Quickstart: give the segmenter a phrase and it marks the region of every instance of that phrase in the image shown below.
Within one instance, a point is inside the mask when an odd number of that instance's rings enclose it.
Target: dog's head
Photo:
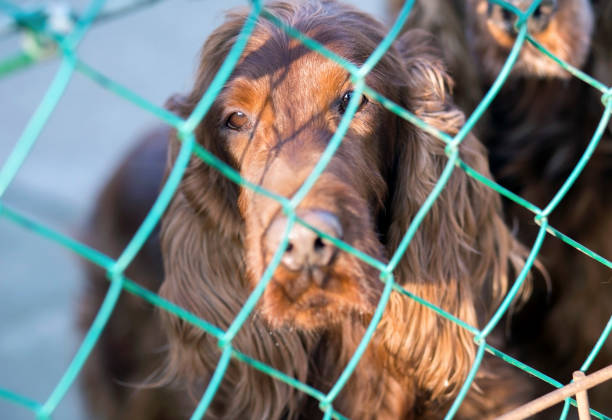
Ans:
[[[576,67],[582,67],[590,51],[594,20],[592,7],[589,0],[542,0],[527,22],[528,33],[554,55]],[[467,0],[468,39],[488,78],[492,80],[499,72],[515,41],[517,33],[515,26],[518,17],[512,12],[499,5],[483,0]],[[571,75],[565,70],[526,41],[513,69],[513,76],[529,75],[546,78],[566,78]],[[525,12],[531,4],[532,0],[510,0],[507,2]]]
[[[346,69],[304,46],[264,19],[259,21],[230,78],[195,133],[200,144],[234,167],[246,180],[273,193],[290,198],[299,190],[323,155],[356,90]],[[288,242],[257,310],[271,327],[292,326],[306,331],[337,323],[351,313],[371,315],[382,289],[378,271],[351,254],[338,249],[326,237],[297,222],[286,232],[289,219],[279,203],[246,187],[233,183],[194,157],[179,190],[202,219],[202,224],[228,235],[241,238],[249,290],[257,284],[288,232]],[[389,258],[421,204],[425,201],[446,162],[444,143],[387,110],[373,98],[360,94],[357,110],[340,146],[296,210],[297,217],[318,230],[380,260]],[[402,282],[464,277],[473,277],[466,286],[482,284],[489,270],[473,276],[468,271],[477,267],[469,255],[479,251],[489,228],[477,224],[491,221],[498,209],[498,198],[464,174],[456,173],[435,204],[399,268]],[[366,79],[366,83],[389,99],[411,111],[436,128],[454,135],[463,121],[463,116],[452,104],[447,91],[450,82],[437,55],[421,32],[408,32],[385,54]],[[347,6],[325,1],[297,5],[280,3],[267,6],[272,13],[353,64],[362,65],[385,36],[386,29],[374,19]],[[245,21],[246,13],[234,13],[206,42],[195,88],[187,97],[173,99],[169,106],[183,116],[189,115],[227,55]],[[484,173],[489,173],[482,148],[470,135],[463,146],[464,159]],[[497,258],[494,246],[490,258],[483,258],[487,267]]]

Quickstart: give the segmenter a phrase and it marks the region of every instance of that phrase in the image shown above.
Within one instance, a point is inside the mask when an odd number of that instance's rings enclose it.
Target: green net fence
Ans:
[[[344,417],[333,408],[334,400],[352,374],[374,332],[392,292],[404,294],[473,334],[478,351],[469,375],[446,416],[452,418],[460,406],[479,368],[486,351],[556,387],[564,385],[487,344],[488,336],[508,309],[532,267],[547,233],[569,244],[610,269],[611,262],[549,225],[548,219],[588,162],[609,123],[612,112],[612,88],[603,84],[551,54],[527,32],[527,20],[541,2],[536,0],[524,12],[502,0],[489,0],[516,14],[518,34],[506,62],[492,86],[458,133],[454,137],[430,127],[414,115],[367,86],[364,79],[395,39],[411,11],[414,0],[407,1],[384,39],[362,66],[355,66],[276,18],[257,0],[250,0],[250,14],[236,42],[212,83],[191,115],[185,120],[146,100],[128,88],[110,79],[79,58],[78,46],[92,24],[150,4],[156,0],[135,1],[114,9],[104,7],[105,0],[92,0],[81,14],[70,12],[61,18],[71,23],[66,28],[53,22],[46,8],[25,9],[18,4],[0,0],[0,11],[10,18],[11,24],[2,31],[17,30],[26,32],[32,41],[27,48],[0,61],[0,78],[37,63],[50,56],[60,56],[61,64],[42,100],[27,124],[0,172],[0,216],[63,246],[105,270],[110,281],[110,287],[96,317],[69,366],[45,401],[37,401],[0,386],[0,398],[29,409],[40,419],[49,419],[74,382],[101,334],[121,294],[125,292],[132,293],[200,328],[216,338],[222,351],[217,367],[192,417],[198,419],[203,417],[216,392],[232,357],[248,364],[318,400],[325,419]],[[295,210],[320,175],[339,146],[358,107],[363,92],[394,113],[433,135],[446,144],[447,163],[437,183],[415,217],[394,254],[386,264],[352,248],[338,239],[325,236],[342,250],[353,254],[379,271],[384,290],[368,328],[352,358],[328,393],[324,393],[236,350],[231,342],[255,307],[281,258],[288,241],[288,232],[295,223],[308,225],[297,217]],[[147,111],[176,129],[182,144],[172,170],[155,203],[131,240],[117,259],[113,259],[75,239],[39,223],[7,205],[2,198],[26,159],[75,72],[83,74],[112,93]],[[234,68],[257,22],[262,19],[269,20],[310,48],[345,67],[352,77],[355,92],[338,127],[322,157],[294,197],[281,197],[245,180],[232,168],[200,146],[195,140],[194,131],[207,112]],[[283,240],[261,279],[228,329],[223,330],[140,286],[123,275],[125,270],[152,232],[170,201],[193,153],[238,184],[274,199],[281,205],[289,220]],[[423,219],[455,170],[460,170],[532,212],[540,229],[525,264],[499,308],[482,329],[469,325],[438,307],[405,290],[395,282],[393,273]],[[485,111],[507,78],[523,46],[527,41],[573,75],[602,93],[603,111],[599,124],[580,160],[552,200],[542,209],[536,206],[472,169],[461,158],[458,147]],[[579,370],[588,370],[612,330],[612,317]],[[573,399],[565,402],[562,418],[567,416],[570,404],[577,405]],[[590,410],[595,418],[610,419],[606,415]]]

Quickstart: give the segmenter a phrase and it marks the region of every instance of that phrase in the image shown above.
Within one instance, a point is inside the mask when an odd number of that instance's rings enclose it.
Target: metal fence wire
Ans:
[[[393,42],[410,13],[415,0],[408,0],[385,38],[361,67],[349,63],[272,15],[259,0],[250,0],[250,14],[234,46],[208,89],[191,115],[185,119],[147,101],[128,88],[108,78],[80,59],[77,50],[79,43],[93,23],[151,3],[157,0],[134,0],[115,9],[104,8],[105,0],[92,0],[83,13],[78,15],[68,10],[52,10],[44,7],[26,10],[16,3],[0,0],[0,11],[8,16],[12,23],[1,30],[23,30],[32,40],[30,47],[0,61],[0,78],[34,64],[51,55],[61,55],[61,64],[42,100],[27,124],[0,172],[0,216],[63,246],[104,269],[111,284],[97,315],[69,366],[45,401],[36,401],[8,389],[0,388],[0,397],[30,410],[40,419],[49,419],[77,377],[109,318],[122,292],[130,292],[200,328],[216,338],[222,352],[216,369],[191,419],[202,418],[213,398],[232,357],[288,384],[318,400],[325,419],[344,417],[333,409],[334,399],[352,374],[380,320],[391,293],[402,293],[473,334],[478,351],[472,367],[446,418],[453,418],[470,387],[486,351],[558,388],[563,384],[510,357],[487,343],[487,337],[508,309],[534,262],[547,233],[569,244],[610,269],[612,263],[549,225],[548,219],[588,162],[610,120],[612,113],[612,89],[551,54],[527,32],[527,20],[542,1],[536,0],[524,12],[501,0],[489,0],[517,15],[518,35],[503,67],[490,89],[456,135],[452,136],[432,128],[405,109],[383,97],[365,84],[365,77]],[[401,243],[388,264],[358,252],[339,240],[331,240],[344,251],[352,253],[380,271],[384,289],[374,315],[357,349],[337,381],[326,394],[239,352],[232,346],[232,340],[254,308],[271,278],[287,243],[288,229],[271,263],[229,328],[225,331],[145,289],[124,276],[124,271],[156,226],[176,190],[190,158],[194,154],[235,182],[274,199],[283,207],[291,225],[302,222],[294,210],[313,185],[339,146],[355,112],[362,93],[366,93],[394,113],[435,136],[446,144],[447,164],[440,178],[407,230]],[[177,130],[182,145],[171,172],[156,201],[134,236],[118,258],[113,259],[71,237],[62,234],[29,218],[5,204],[2,197],[21,167],[76,70],[112,93],[151,113]],[[355,92],[338,127],[322,157],[300,189],[293,197],[280,197],[242,179],[235,170],[198,145],[193,132],[207,112],[234,68],[253,30],[261,18],[270,21],[307,46],[344,67],[351,75]],[[396,264],[403,255],[417,229],[454,170],[461,170],[505,197],[525,207],[534,214],[540,230],[525,264],[501,305],[482,329],[469,325],[438,307],[406,291],[395,282],[393,274]],[[483,114],[507,78],[525,42],[530,43],[574,76],[601,92],[603,110],[599,124],[580,160],[550,203],[541,209],[472,169],[461,158],[458,146]],[[580,370],[586,371],[612,330],[612,317]],[[569,404],[577,405],[574,400],[568,398],[562,418],[567,416]],[[610,419],[605,415],[592,410],[590,415],[602,419]]]

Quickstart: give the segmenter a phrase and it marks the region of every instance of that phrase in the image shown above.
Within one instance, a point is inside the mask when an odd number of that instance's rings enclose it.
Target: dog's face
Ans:
[[[292,198],[308,178],[336,130],[355,91],[346,69],[302,45],[265,19],[260,19],[228,81],[196,131],[197,142],[238,170],[243,178],[278,195]],[[295,211],[297,216],[315,229],[381,261],[395,251],[412,218],[436,183],[447,160],[443,143],[387,110],[372,98],[362,96],[355,98],[359,106],[339,148]],[[288,233],[288,243],[258,305],[257,313],[274,329],[287,326],[309,331],[338,324],[357,314],[366,319],[373,313],[382,289],[379,271],[350,253],[336,249],[329,240],[296,222]],[[244,186],[238,186],[195,157],[187,169],[180,189],[196,213],[204,214],[206,228],[241,240],[246,282],[240,286],[252,291],[264,274],[283,240],[289,218],[279,203]],[[366,77],[366,84],[387,98],[416,114],[428,124],[452,135],[463,124],[464,116],[451,104],[447,89],[449,82],[439,52],[433,49],[425,33],[410,31],[389,49]],[[472,214],[484,213],[472,208],[469,195],[460,193],[468,178],[456,178],[443,193],[448,196],[435,205],[399,268],[402,282],[456,278],[461,270],[463,242],[478,238],[471,226]],[[347,6],[332,2],[306,2],[296,6],[278,2],[270,9],[283,20],[354,65],[362,65],[383,39],[388,30],[374,19]],[[186,117],[194,108],[229,52],[246,17],[238,13],[211,35],[204,48],[195,88],[187,98],[171,102],[169,106]],[[463,145],[475,163],[482,165],[485,157],[474,138]],[[434,244],[443,236],[450,249],[458,249],[450,264],[441,261],[446,258]],[[490,193],[482,207],[490,212]],[[477,186],[468,190],[481,192]]]
[[[576,67],[582,67],[590,49],[594,18],[590,0],[542,0],[529,19],[527,25],[528,32],[542,45],[553,54]],[[471,21],[470,30],[470,41],[489,78],[494,78],[501,68],[516,39],[517,31],[515,27],[516,15],[503,7],[484,0],[469,0],[467,14]],[[529,75],[541,77],[555,77],[568,78],[569,74],[529,43],[525,42],[513,70],[514,76]],[[509,0],[508,2],[525,12],[533,0]]]
[[[205,124],[222,146],[222,152],[245,179],[276,194],[290,198],[297,192],[316,165],[337,128],[350,100],[355,94],[348,72],[336,63],[305,47],[268,23],[257,28],[225,88],[216,101]],[[379,259],[385,259],[375,220],[387,193],[385,173],[388,162],[381,162],[382,150],[393,147],[386,132],[391,132],[393,125],[389,112],[370,98],[360,95],[358,109],[338,150],[296,211],[297,216],[321,231]],[[310,329],[329,324],[352,313],[368,314],[373,310],[382,289],[378,271],[348,253],[338,250],[330,241],[296,222],[288,234],[288,244],[259,305],[259,312],[272,327],[289,326]],[[257,284],[281,243],[288,220],[279,203],[242,186],[238,193],[238,209],[245,226],[244,242],[248,277],[251,288]],[[332,34],[328,25],[315,26],[304,32],[341,56],[356,64],[362,64],[382,37],[368,40],[368,46],[342,40],[351,36],[345,25]],[[382,79],[379,74],[368,77],[368,83],[376,89],[383,90]]]

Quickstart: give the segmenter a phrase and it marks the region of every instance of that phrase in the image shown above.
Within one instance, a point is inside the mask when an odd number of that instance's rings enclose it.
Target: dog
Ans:
[[[298,191],[319,160],[352,99],[359,104],[344,139],[320,176],[295,209],[296,215],[317,231],[296,223],[289,229],[285,250],[278,251],[290,221],[278,202],[231,181],[193,155],[163,219],[159,239],[164,275],[142,277],[161,284],[158,294],[219,328],[227,330],[277,252],[281,259],[254,311],[232,341],[233,348],[325,393],[329,391],[354,353],[376,309],[384,286],[379,270],[335,246],[332,237],[386,264],[391,259],[417,212],[433,189],[447,162],[445,143],[384,108],[375,98],[358,93],[347,70],[296,41],[266,19],[259,19],[234,71],[194,133],[198,143],[238,172],[247,181],[288,199]],[[499,195],[457,168],[424,219],[392,275],[399,286],[475,327],[483,326],[507,292],[509,283],[524,266],[525,250],[504,223]],[[352,419],[441,419],[455,399],[476,357],[473,334],[401,293],[393,292],[372,338],[351,377],[332,403],[336,411]],[[161,387],[134,390],[131,398],[107,397],[123,406],[113,412],[131,412],[131,418],[180,418],[189,415],[216,368],[221,354],[216,337],[169,313],[160,310],[161,323],[150,316],[145,333],[156,347],[167,348],[166,361],[153,381]],[[366,77],[367,85],[437,129],[454,136],[464,122],[464,115],[454,104],[441,54],[422,31],[409,31],[396,41]],[[232,358],[205,417],[209,418],[306,419],[322,417],[318,401],[242,362]],[[373,18],[349,6],[327,0],[298,3],[273,3],[265,6],[270,13],[357,66],[362,65],[387,33],[385,27]],[[491,418],[523,402],[525,389],[521,378],[503,365],[486,357],[458,413],[457,418]],[[247,11],[235,11],[205,42],[193,91],[170,98],[168,108],[182,118],[189,117],[222,64],[247,19]],[[459,145],[460,158],[484,176],[490,177],[485,148],[471,133]],[[117,203],[135,198],[128,190],[114,194],[102,194],[98,219],[118,208],[134,209]],[[106,189],[117,192],[117,185],[138,186],[125,178],[140,176],[128,159]],[[173,166],[181,143],[177,133],[172,133],[168,145],[168,170]],[[131,316],[125,314],[111,320],[100,341],[104,341]],[[155,412],[147,412],[143,401],[160,399],[158,392],[165,392],[164,408],[157,400],[151,404]],[[159,143],[145,142],[135,153],[143,156]],[[121,359],[121,352],[113,352],[105,360]],[[151,309],[132,304],[126,311]],[[115,220],[127,217],[116,213],[106,220]],[[186,402],[188,393],[199,396]],[[165,410],[176,403],[177,411]]]
[[[525,42],[512,71],[477,128],[477,133],[489,150],[491,171],[500,184],[543,209],[561,187],[585,150],[603,114],[602,93],[571,75],[529,43]],[[611,270],[557,239],[547,238],[538,256],[548,272],[551,285],[536,280],[532,297],[512,321],[512,339],[516,348],[513,354],[526,363],[561,381],[570,382],[573,372],[582,366],[610,318],[612,302]],[[457,100],[470,111],[489,88],[501,69],[516,38],[515,15],[501,6],[482,0],[469,0],[445,6],[446,13],[437,18],[452,22],[445,37],[453,36],[460,47],[444,52],[452,72],[460,89]],[[531,36],[556,56],[609,86],[612,82],[612,56],[609,46],[612,42],[612,9],[610,2],[579,0],[547,0],[540,3],[527,23],[527,29]],[[612,256],[612,204],[607,183],[612,175],[612,130],[609,125],[591,159],[566,196],[548,218],[550,225],[609,260]],[[517,204],[507,201],[505,207],[509,224],[518,230],[518,238],[525,244],[534,243],[536,232],[534,215]],[[612,413],[610,399],[612,384],[606,383],[588,391],[591,405],[607,414]],[[612,346],[609,339],[590,368],[594,370],[612,364]],[[413,27],[432,27],[434,20],[426,18],[410,21]],[[508,2],[525,11],[531,1],[514,0]],[[543,384],[539,392],[546,392],[551,388]],[[435,27],[442,28],[443,24],[435,21]]]
[[[542,209],[552,199],[568,177],[586,148],[603,114],[601,93],[564,71],[529,44],[518,63],[517,73],[512,76],[490,109],[490,121],[482,136],[490,151],[492,170],[501,183]],[[519,333],[520,357],[563,381],[570,381],[572,370],[578,370],[587,358],[612,314],[612,271],[559,240],[550,238],[543,245],[540,256],[549,273],[552,282],[550,294],[539,293],[538,311],[532,303],[515,327],[527,331]],[[607,130],[587,165],[566,196],[548,218],[550,225],[604,257],[612,259],[612,200],[609,196],[608,180],[612,177],[612,131]],[[596,77],[604,72],[596,70],[602,56],[595,54],[597,43],[593,44],[593,34],[605,30],[594,27],[595,17],[588,1],[566,1],[550,2],[549,8],[538,15],[530,31],[536,39],[553,53],[570,64]],[[534,239],[533,216],[514,204],[508,207],[508,216],[518,222],[521,239],[527,244]],[[588,392],[592,407],[606,413],[612,413],[611,395],[612,383],[607,383]],[[612,343],[608,340],[590,369],[596,370],[612,363]],[[492,70],[502,61],[490,54],[486,60],[499,62],[485,71]],[[476,32],[475,39],[483,40],[486,35]],[[608,26],[610,21],[601,20],[599,25]],[[502,54],[506,47],[492,48]],[[612,72],[608,60],[607,79]],[[602,45],[610,45],[611,37]],[[500,45],[499,40],[488,45]]]

